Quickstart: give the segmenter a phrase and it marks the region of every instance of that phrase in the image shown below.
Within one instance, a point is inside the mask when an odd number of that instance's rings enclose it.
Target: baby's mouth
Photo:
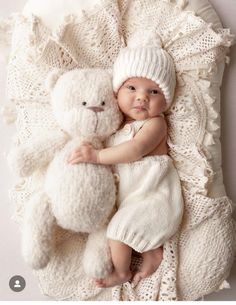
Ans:
[[[142,106],[137,106],[133,107],[133,108],[139,111],[145,111],[146,109],[146,107]]]

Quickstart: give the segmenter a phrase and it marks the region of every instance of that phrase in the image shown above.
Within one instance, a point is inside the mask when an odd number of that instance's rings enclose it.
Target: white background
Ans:
[[[8,199],[8,189],[12,186],[12,182],[14,177],[10,174],[6,164],[5,154],[9,148],[14,130],[14,126],[5,126],[0,117],[0,216],[0,301],[20,300],[28,301],[32,300],[37,301],[49,300],[50,299],[40,293],[36,279],[21,257],[20,244],[21,237],[18,226],[11,219],[13,208]],[[236,153],[236,143],[235,139],[236,121],[235,117],[236,113],[236,47],[231,47],[231,62],[225,71],[222,88],[221,101],[222,133],[221,137],[224,181],[228,196],[236,203],[236,163],[235,159]],[[231,28],[232,33],[236,34],[236,0],[210,0],[217,12],[224,26]],[[236,263],[228,280],[231,286],[231,290],[223,290],[205,297],[205,300],[236,300]],[[10,13],[21,11],[26,1],[27,0],[0,0],[0,17],[7,17]],[[21,292],[15,292],[11,291],[8,285],[9,279],[15,275],[20,275],[24,277],[26,281],[26,288]],[[5,100],[5,81],[6,73],[4,64],[0,62],[0,107]]]

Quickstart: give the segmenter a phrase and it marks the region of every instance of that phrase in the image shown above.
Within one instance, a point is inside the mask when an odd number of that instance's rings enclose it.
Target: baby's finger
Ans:
[[[82,148],[82,146],[81,146],[77,148],[73,151],[73,154],[76,155],[80,153]]]
[[[67,160],[67,162],[71,162],[73,159],[79,156],[80,156],[80,152],[74,152],[70,154]]]
[[[67,162],[70,163],[73,159],[74,158],[73,154],[70,154],[67,159]]]
[[[73,164],[71,165],[79,163],[84,163],[85,162],[83,158],[84,157],[78,156],[80,157],[77,157],[70,161],[70,164]]]

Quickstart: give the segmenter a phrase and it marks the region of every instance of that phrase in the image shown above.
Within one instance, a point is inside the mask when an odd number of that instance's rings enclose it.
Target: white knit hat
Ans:
[[[158,35],[146,31],[141,33],[139,32],[135,35],[133,40],[128,42],[128,47],[121,49],[121,50],[114,64],[113,71],[113,90],[117,93],[122,84],[128,79],[132,77],[144,77],[153,81],[158,84],[164,95],[167,103],[167,108],[169,107],[173,99],[176,82],[175,69],[173,61],[171,57],[162,47],[161,41]]]

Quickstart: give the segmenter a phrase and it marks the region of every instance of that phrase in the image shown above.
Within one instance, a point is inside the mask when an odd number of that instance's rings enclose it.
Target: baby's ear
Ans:
[[[56,69],[51,70],[48,74],[45,81],[45,86],[48,92],[51,92],[55,86],[58,80],[65,72],[64,70],[55,68]]]

